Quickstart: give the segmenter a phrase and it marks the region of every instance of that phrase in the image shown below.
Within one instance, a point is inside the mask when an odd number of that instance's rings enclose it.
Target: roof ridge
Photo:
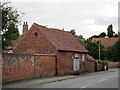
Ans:
[[[33,25],[35,25],[45,28],[52,30],[55,30],[64,32],[68,32],[70,31],[65,31],[60,29],[54,28],[49,28],[45,26],[37,24],[38,23],[33,23]]]
[[[80,43],[79,42],[70,32],[61,30],[60,29],[50,28],[43,26],[42,26],[38,24],[34,23],[35,27],[39,28],[41,32],[43,32],[49,42],[58,50],[62,50],[73,51],[84,52],[88,52],[88,50],[84,47],[85,46]],[[72,43],[74,44],[71,44]]]
[[[110,37],[108,38],[92,38],[95,39],[107,39],[116,38],[120,38],[120,37]]]

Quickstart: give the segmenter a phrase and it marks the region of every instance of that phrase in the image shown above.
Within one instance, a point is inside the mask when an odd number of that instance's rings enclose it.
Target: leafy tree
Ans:
[[[104,38],[106,35],[106,33],[104,32],[101,33],[97,36],[100,38]]]
[[[100,38],[96,35],[94,35],[89,38],[87,39],[91,41],[92,41],[93,38]]]
[[[2,28],[1,32],[2,36],[2,49],[6,49],[8,46],[12,46],[13,42],[19,37],[18,26],[20,23],[20,17],[22,14],[22,13],[17,11],[17,10],[12,7],[9,6],[10,2],[2,2],[4,3],[0,3],[0,8],[1,6],[0,10],[2,11],[2,21],[1,19],[2,23]]]
[[[85,46],[88,51],[89,49],[89,54],[92,56],[94,57],[92,58],[99,59],[99,42],[93,42],[90,40],[86,40],[86,42]],[[104,50],[103,49],[104,47],[100,44],[101,49],[100,47],[101,60],[102,58],[103,60],[105,56],[104,55]]]
[[[70,32],[73,36],[77,38],[80,43],[85,44],[85,40],[82,35],[76,35],[76,33],[75,29],[72,29]]]
[[[120,31],[118,31],[118,37],[120,37]]]
[[[72,29],[70,32],[71,34],[75,36],[76,34],[75,29]]]
[[[107,60],[108,59],[114,61],[120,61],[120,39],[116,44],[112,46],[107,48],[106,53]]]
[[[113,37],[113,35],[115,32],[114,33],[112,24],[108,26],[107,31],[108,29],[108,34],[106,34],[110,37]]]

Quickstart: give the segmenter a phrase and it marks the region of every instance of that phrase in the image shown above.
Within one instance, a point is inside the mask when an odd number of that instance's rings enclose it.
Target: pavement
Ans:
[[[109,71],[91,72],[93,73],[84,73],[80,75],[71,75],[63,76],[59,76],[48,78],[40,79],[40,78],[32,80],[24,80],[12,83],[3,84],[2,88],[87,88],[85,87],[92,88],[96,88],[96,85],[92,86],[90,85],[91,83],[96,84],[95,82],[99,83],[100,82],[105,81],[105,80],[108,76],[111,77],[113,82],[111,83],[110,84],[114,85],[115,82],[116,84],[116,80],[117,78],[114,77],[117,77],[118,71],[118,69],[109,69]],[[115,86],[111,86],[114,87],[118,87],[118,84],[115,85]],[[101,85],[100,83],[98,87],[101,87],[102,83]],[[110,81],[106,81],[106,83],[108,82]],[[112,78],[114,78],[116,79],[114,79]],[[109,80],[111,80],[110,78]],[[108,85],[109,86],[109,83]]]

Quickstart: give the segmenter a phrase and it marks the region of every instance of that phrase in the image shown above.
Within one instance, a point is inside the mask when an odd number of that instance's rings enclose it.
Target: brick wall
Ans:
[[[21,35],[21,36],[17,41],[13,49],[13,52],[19,54],[17,53],[22,54],[49,54],[53,53],[56,54],[57,52],[56,48],[52,45],[50,41],[48,41],[48,39],[44,36],[45,35],[41,33],[39,29],[33,26],[32,28],[31,26],[31,28],[27,34],[23,35]],[[37,32],[37,36],[36,34]]]
[[[58,68],[58,75],[72,74],[74,74],[73,67],[73,61],[72,57],[73,57],[75,53],[73,52],[59,52],[57,59],[58,58],[57,62],[58,64],[57,68],[58,66],[57,70]],[[86,58],[87,54],[85,54],[85,62],[82,62],[82,54],[78,53],[80,58],[80,72],[83,73],[81,72],[86,72],[87,70],[86,65],[87,63],[86,64],[87,60],[87,56]]]
[[[45,54],[32,55],[24,54],[3,54],[2,59],[3,60],[2,65],[3,65],[2,70],[2,76],[3,82],[7,82],[19,80],[28,78],[41,77],[52,76],[56,75],[56,71],[57,73],[57,75],[74,74],[73,67],[73,61],[72,57],[73,57],[75,53],[73,52],[61,52],[56,56],[57,55]],[[80,60],[80,72],[92,71],[94,67],[93,64],[93,63],[87,61],[87,56],[85,53],[85,62],[82,62],[82,56],[79,52]]]
[[[56,71],[55,67],[56,69],[56,57],[54,56],[35,56],[35,66],[34,64],[35,68],[35,75],[36,77],[49,76],[54,76],[56,72],[55,69]]]
[[[94,61],[87,61],[87,66],[86,64],[87,68],[87,72],[94,72],[95,71],[94,66]]]
[[[82,62],[82,54],[80,54],[80,72],[82,73],[87,71],[87,54],[85,54],[85,60],[86,61]]]
[[[55,64],[56,56],[52,55],[22,55],[18,54],[20,55],[16,54],[15,55],[13,54],[3,54],[2,57],[2,79],[3,83],[13,81],[29,78],[33,78],[38,76],[42,77],[47,76],[54,76],[55,74]]]
[[[111,68],[116,68],[120,67],[120,62],[108,62],[108,67]]]
[[[73,74],[73,60],[72,59],[73,53],[69,52],[60,52],[57,57],[57,67],[58,73],[56,74],[60,75],[71,74]]]

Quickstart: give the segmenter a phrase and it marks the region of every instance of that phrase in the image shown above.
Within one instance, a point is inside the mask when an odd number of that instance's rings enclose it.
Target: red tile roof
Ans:
[[[33,24],[37,29],[38,27],[39,31],[43,33],[46,37],[56,48],[58,50],[73,51],[84,52],[88,52],[88,50],[86,50],[86,48],[73,36],[70,32],[57,29],[49,28],[48,28],[44,26],[39,25],[35,23]]]
[[[120,38],[114,37],[110,37],[112,38],[93,38],[92,41],[101,41],[101,43],[104,47],[105,48],[109,47],[107,46],[111,46],[114,45],[119,39],[120,41]]]

